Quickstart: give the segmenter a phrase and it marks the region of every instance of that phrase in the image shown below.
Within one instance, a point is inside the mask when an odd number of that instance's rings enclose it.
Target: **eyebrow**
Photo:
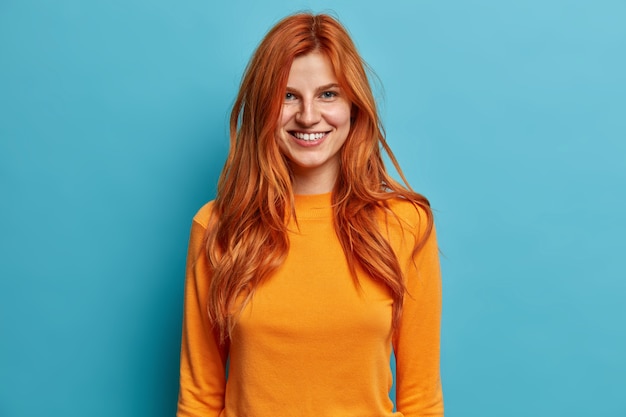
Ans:
[[[331,83],[319,87],[316,89],[316,93],[320,93],[320,92],[335,88],[340,88],[340,85],[337,83]],[[300,92],[295,88],[288,86],[287,85],[286,90],[290,92],[294,92],[300,94]]]

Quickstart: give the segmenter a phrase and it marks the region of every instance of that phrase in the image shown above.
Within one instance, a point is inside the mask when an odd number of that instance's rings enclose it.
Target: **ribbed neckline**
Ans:
[[[332,193],[305,195],[295,195],[294,199],[296,215],[298,219],[311,218],[321,218],[332,217],[332,207],[331,203]]]

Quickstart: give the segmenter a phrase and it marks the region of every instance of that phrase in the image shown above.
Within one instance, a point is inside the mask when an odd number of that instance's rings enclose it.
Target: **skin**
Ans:
[[[341,149],[345,142],[350,130],[351,103],[346,99],[334,73],[331,63],[325,55],[314,52],[295,58],[290,69],[284,101],[277,131],[277,137],[279,148],[289,162],[294,175],[293,189],[296,194],[319,194],[331,192],[335,183],[339,170]],[[303,135],[309,135],[309,140]]]

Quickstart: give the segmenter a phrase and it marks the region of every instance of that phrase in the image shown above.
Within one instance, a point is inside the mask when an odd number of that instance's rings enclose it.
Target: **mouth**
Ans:
[[[310,142],[318,141],[324,138],[329,132],[306,132],[290,131],[289,134],[299,140]]]

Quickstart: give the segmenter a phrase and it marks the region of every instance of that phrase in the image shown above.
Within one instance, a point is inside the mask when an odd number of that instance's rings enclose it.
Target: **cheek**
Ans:
[[[278,145],[281,150],[284,146],[284,142],[286,139],[286,125],[288,124],[290,117],[287,111],[283,108],[279,116],[278,121],[275,132],[275,138]]]
[[[295,111],[292,107],[288,106],[283,106],[279,117],[278,129],[281,129],[285,127],[290,121],[294,116]]]
[[[287,138],[288,133],[286,131],[286,126],[290,119],[290,117],[284,108],[279,116],[279,117],[275,132],[275,141],[281,151],[284,152],[286,147],[285,143],[288,139]]]
[[[345,128],[349,129],[351,120],[351,107],[347,105],[338,106],[330,111],[327,115],[327,121],[332,124],[338,128]]]

